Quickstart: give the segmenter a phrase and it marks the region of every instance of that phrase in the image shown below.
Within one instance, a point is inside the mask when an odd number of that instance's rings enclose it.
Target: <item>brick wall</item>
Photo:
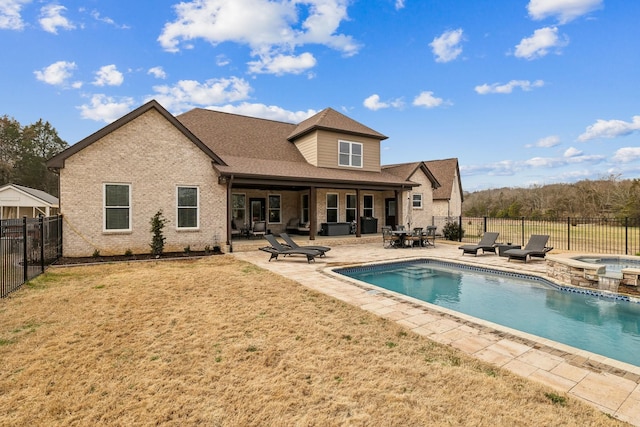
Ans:
[[[226,240],[226,187],[218,184],[217,175],[212,166],[211,159],[154,109],[147,112],[83,149],[66,160],[64,168],[60,170],[60,208],[65,220],[64,224],[63,255],[71,257],[90,256],[97,250],[103,255],[118,255],[130,250],[134,253],[149,253],[151,240],[150,219],[160,209],[168,222],[164,228],[165,252],[182,251],[188,246],[193,250],[202,250],[206,246],[213,246],[216,238],[222,246]],[[104,183],[122,183],[131,185],[131,206],[132,228],[130,232],[104,232]],[[194,231],[177,231],[177,186],[195,186],[199,187],[199,229]]]

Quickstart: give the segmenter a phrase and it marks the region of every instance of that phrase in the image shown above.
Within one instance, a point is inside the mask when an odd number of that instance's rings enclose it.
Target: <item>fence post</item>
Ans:
[[[40,244],[41,272],[44,273],[45,269],[45,244],[44,235],[45,237],[44,230],[44,219],[43,215],[39,216],[40,238]]]
[[[625,217],[625,255],[628,255],[628,217]]]
[[[567,250],[571,250],[570,243],[570,236],[571,222],[571,218],[569,217],[567,217]]]
[[[525,218],[523,215],[521,218],[521,245],[524,246],[525,244]]]
[[[463,235],[462,220],[463,222],[462,216],[459,216],[458,221],[459,219],[459,230],[458,234],[459,238],[459,242],[462,242],[462,233]]]
[[[27,217],[23,215],[23,223],[22,227],[23,237],[23,283],[28,280],[28,267],[27,256],[28,250],[27,246],[28,242],[27,235]]]
[[[484,227],[483,232],[486,233],[487,231],[487,216],[485,216],[484,219]]]

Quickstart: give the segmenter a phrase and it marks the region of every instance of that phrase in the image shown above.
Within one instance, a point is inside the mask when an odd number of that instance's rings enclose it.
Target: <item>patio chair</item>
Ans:
[[[426,230],[427,231],[423,232],[422,239],[422,244],[426,247],[431,246],[435,247],[435,242],[437,226],[427,226]]]
[[[406,236],[405,239],[405,245],[408,246],[412,247],[416,247],[416,242],[418,247],[422,246],[423,239],[422,232],[423,228],[421,227],[417,227],[412,229],[414,230]]]
[[[400,241],[400,237],[398,235],[394,235],[390,226],[383,226],[382,229],[383,243],[383,247],[388,248],[393,248],[397,247]]]
[[[324,257],[325,255],[331,248],[326,246],[322,246],[308,245],[300,246],[286,233],[281,233],[280,236],[285,242],[288,247],[292,249],[307,249],[316,250],[320,252],[320,256]]]
[[[458,248],[463,250],[463,254],[474,254],[474,256],[477,256],[477,252],[481,249],[483,254],[486,252],[491,252],[496,253],[496,249],[495,245],[499,234],[498,232],[485,232],[479,243],[475,245],[467,244],[469,245],[463,245]]]
[[[279,255],[283,255],[283,257],[290,255],[305,255],[307,259],[308,263],[315,261],[315,257],[320,255],[320,252],[318,250],[306,249],[302,248],[298,249],[293,249],[283,246],[272,234],[268,234],[264,236],[267,240],[271,246],[263,247],[258,249],[271,254],[269,261],[270,262],[274,257],[277,261]]]
[[[505,251],[505,255],[509,257],[508,262],[512,259],[523,260],[526,264],[528,258],[535,257],[544,258],[547,252],[551,251],[554,248],[546,246],[550,235],[532,235],[524,249],[510,249]]]
[[[261,237],[265,236],[266,232],[266,221],[254,221],[253,224],[252,228],[250,229],[248,233],[249,237],[257,236]]]

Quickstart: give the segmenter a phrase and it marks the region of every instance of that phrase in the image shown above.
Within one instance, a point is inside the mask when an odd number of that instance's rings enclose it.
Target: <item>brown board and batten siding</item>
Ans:
[[[355,169],[365,171],[380,172],[380,140],[376,139],[342,133],[323,130],[317,131],[318,149],[318,167],[334,168]],[[343,141],[363,143],[363,167],[359,168],[340,166],[338,164],[338,141]]]

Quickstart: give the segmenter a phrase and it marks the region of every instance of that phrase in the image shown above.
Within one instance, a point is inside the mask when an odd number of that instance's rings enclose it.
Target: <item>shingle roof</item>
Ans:
[[[442,185],[439,189],[434,190],[433,197],[434,200],[447,200],[451,199],[452,192],[454,184],[459,186],[459,191],[462,198],[462,191],[458,166],[458,158],[448,158],[450,159],[433,160],[424,162],[438,180]],[[457,178],[456,182],[453,181]]]
[[[6,188],[13,187],[21,191],[50,205],[54,206],[58,206],[59,201],[56,197],[49,194],[44,191],[23,186],[15,184],[7,184],[4,186],[0,187],[0,191]]]
[[[398,176],[385,171],[373,172],[316,167],[308,163],[294,144],[290,141],[291,135],[301,135],[315,129],[328,129],[344,132],[350,132],[377,138],[387,138],[331,109],[326,109],[298,125],[204,109],[195,109],[177,116],[177,119],[208,147],[223,159],[226,165],[216,165],[217,169],[223,174],[248,177],[319,182],[367,183],[396,186],[413,184]]]
[[[350,134],[376,138],[380,140],[388,139],[388,137],[350,118],[330,108],[326,108],[317,114],[305,120],[296,126],[295,130],[286,138],[291,141],[299,137],[316,129],[335,130],[345,133]]]
[[[422,170],[432,183],[432,188],[436,189],[441,188],[441,182],[437,178],[427,166],[425,162],[420,161],[420,162],[403,163],[403,164],[386,165],[382,167],[383,170],[399,177],[406,180],[410,180],[414,174],[418,169],[422,169]]]

